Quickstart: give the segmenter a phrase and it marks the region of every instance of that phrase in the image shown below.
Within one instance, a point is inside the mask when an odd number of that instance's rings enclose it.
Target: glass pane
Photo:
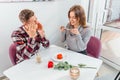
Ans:
[[[114,62],[115,64],[120,65],[120,33],[118,32],[111,31],[107,30],[103,30],[102,33],[101,37],[102,47],[102,51],[101,56],[102,56],[109,60],[110,61]]]

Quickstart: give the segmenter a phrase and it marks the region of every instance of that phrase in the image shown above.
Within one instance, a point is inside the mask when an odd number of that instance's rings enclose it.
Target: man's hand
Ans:
[[[45,37],[45,33],[43,29],[42,30],[38,30],[39,34],[40,34],[41,38]]]
[[[25,31],[28,33],[29,37],[33,38],[38,34],[36,32],[37,28],[37,24],[35,23],[30,23],[26,25],[25,26]],[[26,30],[26,28],[27,28],[27,29]]]

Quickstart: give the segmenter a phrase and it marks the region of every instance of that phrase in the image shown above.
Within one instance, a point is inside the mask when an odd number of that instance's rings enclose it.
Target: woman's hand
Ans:
[[[79,29],[74,28],[76,29],[71,29],[70,32],[74,34],[80,34],[78,30]]]
[[[62,27],[61,25],[60,30],[62,33],[65,29],[65,27],[63,26]]]

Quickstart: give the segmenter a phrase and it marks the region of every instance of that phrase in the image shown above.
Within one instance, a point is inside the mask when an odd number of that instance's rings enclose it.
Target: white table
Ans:
[[[69,62],[70,64],[75,65],[80,64],[82,63],[87,65],[88,66],[96,67],[96,69],[82,68],[80,68],[80,76],[78,80],[94,80],[95,77],[97,72],[102,64],[102,60],[96,59],[82,54],[78,53],[68,50],[65,49],[54,45],[51,45],[50,47],[39,52],[42,58],[42,62],[40,64],[36,63],[35,57],[31,58],[33,59],[26,60],[8,69],[3,72],[5,76],[6,75],[10,80],[71,80],[69,76],[69,70],[65,71],[65,70],[58,71],[60,70],[55,70],[52,68],[47,68],[47,64],[49,60],[53,60],[50,58],[52,57],[56,54],[58,53],[62,53],[67,56],[66,57],[64,60]],[[53,62],[56,63],[58,62]]]

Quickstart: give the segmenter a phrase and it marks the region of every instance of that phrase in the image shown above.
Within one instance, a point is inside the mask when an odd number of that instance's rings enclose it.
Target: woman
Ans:
[[[13,41],[16,45],[16,64],[26,59],[28,59],[32,57],[39,49],[40,48],[40,44],[42,44],[42,46],[46,48],[49,47],[49,39],[48,41],[45,37],[45,34],[42,26],[37,20],[36,16],[35,16],[33,11],[28,9],[23,9],[19,14],[19,18],[23,25],[16,30],[14,31],[13,32],[11,36]]]
[[[86,25],[86,18],[84,10],[80,5],[76,5],[72,6],[68,12],[69,23],[67,24],[66,28],[63,26],[62,25],[60,29],[62,33],[62,40],[63,42],[66,41],[67,46],[69,50],[75,51],[80,53],[87,54],[86,50],[87,44],[91,36],[91,31],[90,27]]]

